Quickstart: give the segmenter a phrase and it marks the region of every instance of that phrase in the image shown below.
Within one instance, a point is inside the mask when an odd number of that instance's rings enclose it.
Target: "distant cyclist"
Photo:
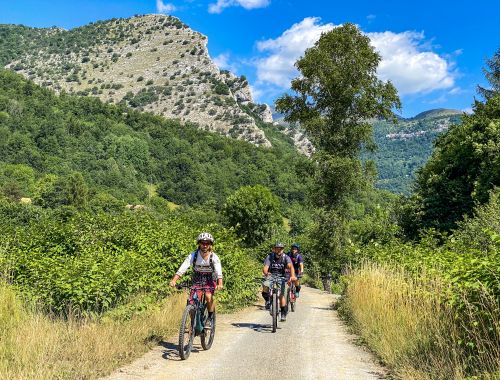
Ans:
[[[270,274],[279,275],[286,278],[289,273],[290,276],[289,281],[296,281],[295,273],[292,262],[288,256],[283,253],[284,249],[284,244],[280,242],[276,242],[273,248],[273,252],[267,256],[264,262],[263,272],[264,276],[268,277]],[[281,306],[281,321],[286,321],[287,312],[286,307],[286,301],[285,297],[286,293],[285,284],[284,280],[281,285],[280,308]],[[266,278],[263,283],[262,295],[266,303],[266,309],[270,309],[270,298],[269,293],[270,281]]]
[[[304,270],[302,254],[301,256],[300,251],[300,245],[297,243],[293,243],[291,246],[291,251],[286,254],[290,257],[290,258],[292,262],[296,275],[302,275]],[[294,283],[296,287],[296,297],[299,297],[299,295],[301,288],[300,284],[300,280],[298,277],[294,282]]]
[[[177,281],[192,265],[194,269],[193,274],[193,285],[194,289],[199,288],[208,288],[205,293],[209,315],[208,321],[211,321],[215,307],[213,300],[213,294],[215,289],[220,290],[223,288],[223,280],[221,264],[220,260],[213,250],[214,237],[209,233],[203,231],[197,238],[198,249],[188,255],[170,282],[170,286],[175,287]]]

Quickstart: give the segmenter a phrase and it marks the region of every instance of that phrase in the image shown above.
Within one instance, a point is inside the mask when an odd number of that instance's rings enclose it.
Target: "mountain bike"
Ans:
[[[296,287],[293,281],[292,281],[290,286],[288,287],[287,296],[287,308],[289,307],[292,312],[295,312],[297,306],[296,305],[296,299],[297,301],[296,294]],[[302,275],[296,275],[297,279],[301,279]]]
[[[202,348],[205,350],[211,349],[215,334],[216,318],[215,310],[210,319],[208,317],[208,312],[205,295],[206,291],[214,289],[210,287],[203,287],[193,286],[186,284],[180,284],[176,285],[177,289],[187,288],[191,291],[187,301],[187,304],[182,316],[179,334],[179,346],[178,346],[180,357],[184,360],[188,358],[192,349],[194,338],[196,336],[200,336]]]
[[[270,313],[272,317],[272,333],[276,332],[277,328],[277,324],[280,307],[280,303],[281,289],[282,283],[287,281],[287,278],[282,276],[272,274],[268,277],[264,277],[259,280],[269,281],[269,297],[271,305],[270,306]]]

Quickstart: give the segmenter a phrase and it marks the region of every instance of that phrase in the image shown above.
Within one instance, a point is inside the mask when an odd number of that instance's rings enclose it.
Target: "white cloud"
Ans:
[[[210,4],[208,9],[209,13],[220,13],[224,10],[222,9],[233,6],[240,6],[247,10],[266,7],[270,4],[270,0],[217,0],[217,3]]]
[[[320,18],[309,17],[294,25],[277,38],[258,42],[257,47],[259,51],[268,53],[267,57],[256,60],[258,82],[266,82],[277,86],[284,89],[290,87],[290,82],[297,74],[294,64],[297,59],[304,54],[305,49],[311,47],[319,38],[322,32],[326,32],[334,28],[334,24],[319,25]]]
[[[448,94],[453,95],[459,95],[465,93],[465,90],[459,87],[453,87],[448,93]]]
[[[233,63],[230,62],[230,55],[227,53],[223,53],[213,58],[214,63],[220,68],[218,69],[225,69],[230,71],[235,74],[237,70],[237,66]]]
[[[169,14],[176,10],[176,6],[174,4],[170,3],[165,4],[162,0],[158,0],[156,2],[157,13]]]
[[[382,80],[391,80],[398,90],[401,95],[421,93],[427,93],[436,90],[449,88],[454,86],[454,75],[452,71],[452,66],[447,60],[435,53],[430,51],[422,51],[422,43],[425,43],[424,38],[424,34],[415,32],[408,31],[400,33],[395,33],[389,31],[380,33],[369,33],[367,34],[376,50],[381,54],[382,58],[377,71],[379,76]]]
[[[425,49],[430,49],[429,43],[425,41],[423,33],[409,32],[395,33],[387,31],[380,33],[367,33],[377,51],[381,54],[382,59],[378,69],[378,75],[383,80],[391,80],[401,95],[410,94],[420,94],[453,87],[455,74],[452,70],[452,64],[444,58],[433,52]],[[299,74],[293,65],[297,59],[303,55],[306,49],[313,46],[323,32],[331,31],[336,26],[332,24],[321,24],[319,18],[313,17],[308,17],[293,26],[277,38],[258,42],[257,49],[263,53],[265,57],[254,60],[257,70],[257,85],[261,88],[266,86],[279,87],[282,91],[290,88],[290,81]]]

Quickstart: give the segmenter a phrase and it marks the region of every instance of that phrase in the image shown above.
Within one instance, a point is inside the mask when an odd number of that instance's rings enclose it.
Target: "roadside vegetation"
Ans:
[[[302,244],[309,284],[343,290],[340,312],[398,379],[491,379],[499,377],[500,243],[500,105],[499,82],[500,52],[489,61],[486,76],[492,87],[479,89],[483,99],[475,102],[472,115],[464,116],[437,140],[429,161],[418,171],[411,195],[402,196],[376,189],[377,171],[374,162],[360,159],[375,149],[370,118],[395,122],[393,111],[401,105],[395,87],[375,76],[380,57],[355,25],[347,23],[321,36],[296,64],[302,75],[291,83],[296,95],[283,95],[275,105],[289,123],[298,123],[317,149],[310,160],[295,151],[289,139],[266,125],[264,130],[274,147],[264,148],[202,131],[191,125],[130,109],[125,104],[111,105],[94,98],[55,94],[5,69],[0,72],[0,378],[96,378],[129,361],[176,330],[185,295],[175,295],[167,283],[186,255],[195,248],[194,239],[201,230],[209,230],[216,238],[215,250],[221,258],[225,274],[225,290],[217,295],[218,311],[231,311],[253,302],[257,293],[247,280],[258,274],[259,262],[275,239]],[[16,38],[8,39],[9,54],[0,56],[3,61],[16,58]],[[24,36],[37,31],[21,28]]]
[[[285,95],[276,102],[277,109],[285,114],[285,121],[300,123],[316,147],[314,185],[311,196],[315,206],[312,222],[300,238],[304,243],[310,284],[322,284],[325,289],[343,289],[340,312],[367,344],[392,371],[397,379],[492,379],[500,376],[500,327],[498,318],[500,307],[500,205],[499,201],[500,171],[500,51],[489,61],[486,75],[491,87],[479,90],[485,100],[475,102],[472,115],[464,116],[437,139],[430,159],[417,173],[413,191],[409,196],[396,197],[375,189],[376,169],[371,160],[360,161],[360,152],[366,155],[373,147],[371,126],[365,120],[370,117],[395,121],[391,111],[400,104],[391,82],[381,84],[374,74],[380,59],[367,40],[354,25],[346,24],[323,35],[295,64],[302,75],[292,81],[292,89],[298,96]]]

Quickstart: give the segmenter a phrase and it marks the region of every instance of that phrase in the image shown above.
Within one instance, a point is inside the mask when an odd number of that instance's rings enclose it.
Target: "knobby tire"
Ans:
[[[194,305],[187,305],[185,309],[182,317],[180,329],[179,334],[179,353],[182,360],[186,360],[189,356],[191,352],[193,344],[195,333],[195,317],[196,311]]]
[[[215,310],[212,315],[212,321],[211,330],[207,331],[206,329],[201,335],[201,344],[204,350],[207,350],[211,348],[214,338],[215,334],[216,320],[216,315]],[[208,317],[208,311],[207,313],[207,319]]]
[[[292,285],[289,295],[290,295],[290,307],[292,312],[295,312],[296,306],[296,302],[295,289],[296,291],[295,285]]]
[[[277,329],[278,309],[278,298],[276,292],[274,292],[272,296],[272,303],[271,308],[272,306],[272,332],[275,333]]]

